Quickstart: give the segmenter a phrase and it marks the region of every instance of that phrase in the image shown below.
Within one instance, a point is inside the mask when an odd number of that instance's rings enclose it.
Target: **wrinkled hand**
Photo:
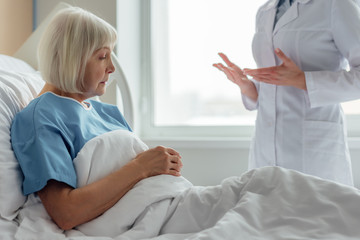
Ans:
[[[219,55],[223,60],[226,64],[228,66],[225,66],[221,63],[216,63],[212,65],[221,71],[224,72],[228,79],[240,87],[241,91],[241,93],[247,96],[256,101],[258,95],[257,92],[256,88],[253,82],[251,82],[243,72],[242,69],[230,61],[226,55],[222,53],[219,53]]]
[[[180,176],[181,174],[180,172],[183,165],[181,159],[181,157],[179,153],[173,149],[160,146],[153,148],[141,153],[135,157],[134,161],[137,161],[143,169],[147,177],[163,174],[167,174],[176,176]]]
[[[306,86],[305,75],[303,71],[289,58],[278,48],[275,51],[276,55],[282,60],[282,65],[272,67],[255,69],[244,69],[243,72],[246,75],[252,76],[255,80],[266,83],[270,84],[286,86],[292,86],[303,90],[307,90]]]

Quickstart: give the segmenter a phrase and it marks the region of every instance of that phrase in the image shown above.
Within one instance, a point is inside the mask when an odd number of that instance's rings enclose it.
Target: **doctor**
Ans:
[[[348,147],[344,114],[339,103],[360,98],[360,9],[358,0],[270,0],[258,10],[256,18],[256,31],[253,41],[253,55],[259,69],[241,69],[233,63],[223,53],[219,54],[228,66],[218,63],[213,65],[225,73],[228,78],[240,87],[244,105],[249,110],[257,109],[257,115],[255,133],[251,146],[249,161],[249,168],[274,165],[296,170],[323,178],[353,186],[351,162]],[[246,75],[251,76],[251,81]]]

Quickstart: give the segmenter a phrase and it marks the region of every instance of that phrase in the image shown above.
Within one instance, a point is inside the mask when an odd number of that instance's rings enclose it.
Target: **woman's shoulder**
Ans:
[[[43,96],[41,96],[34,99],[24,108],[15,115],[11,125],[11,132],[12,144],[22,144],[35,136],[36,128],[36,122],[39,118],[36,115],[37,110],[39,106],[45,102]]]
[[[60,97],[50,92],[47,92],[34,99],[22,110],[15,116],[14,121],[28,122],[30,124],[36,124],[36,122],[43,121],[45,120],[50,121],[55,118],[59,119],[60,116],[66,117],[67,114],[72,114],[73,109],[75,104],[68,100]]]

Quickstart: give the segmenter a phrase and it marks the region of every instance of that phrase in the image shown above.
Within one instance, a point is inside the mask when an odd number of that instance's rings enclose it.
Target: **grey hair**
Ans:
[[[116,30],[108,23],[102,19],[87,11],[77,7],[71,7],[63,10],[56,14],[47,27],[40,40],[38,51],[39,69],[45,81],[50,84],[65,92],[72,93],[81,93],[84,88],[84,78],[86,63],[95,51],[103,47],[114,48],[116,42],[117,36]]]

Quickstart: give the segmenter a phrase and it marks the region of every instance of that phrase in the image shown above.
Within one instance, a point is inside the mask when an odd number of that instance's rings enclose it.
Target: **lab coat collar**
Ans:
[[[313,0],[295,0],[294,3],[299,2],[297,3],[305,4]]]
[[[265,23],[266,22],[265,30],[267,37],[269,39],[269,43],[272,47],[272,42],[273,36],[280,27],[281,26],[276,26],[274,30],[274,23],[277,9],[277,5],[279,1],[280,0],[270,0],[258,10],[261,12],[264,11],[268,11],[262,15],[266,17]],[[297,18],[298,14],[298,4],[304,4],[309,2],[313,0],[295,0],[292,5],[293,12],[290,14],[291,13],[286,14],[286,13],[282,16],[288,15],[287,20],[280,20],[284,22],[283,23],[277,22],[280,23],[282,27],[283,26],[284,26],[289,22]],[[277,64],[276,63],[276,57],[274,53],[273,52],[274,56],[274,63],[273,65]]]
[[[270,0],[264,5],[265,6],[261,9],[265,11],[276,8],[278,4],[279,0]],[[298,3],[303,4],[305,4],[313,0],[296,0],[292,3],[294,4]]]
[[[263,10],[265,11],[276,8],[278,3],[280,0],[271,0],[267,2],[262,9]]]

